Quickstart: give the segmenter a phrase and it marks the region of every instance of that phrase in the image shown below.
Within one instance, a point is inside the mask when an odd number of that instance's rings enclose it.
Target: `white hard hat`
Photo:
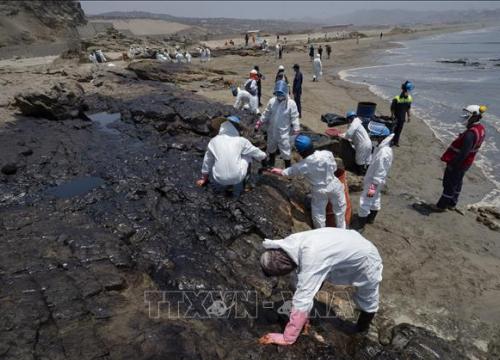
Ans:
[[[283,65],[279,65],[278,70],[285,70],[285,67]]]
[[[482,113],[486,112],[487,108],[486,106],[482,105],[467,105],[463,110],[468,112],[474,115],[482,114]]]
[[[320,54],[316,54],[316,58],[320,58]]]

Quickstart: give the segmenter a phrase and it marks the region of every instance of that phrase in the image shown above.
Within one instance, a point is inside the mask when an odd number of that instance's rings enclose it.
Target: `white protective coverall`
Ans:
[[[367,217],[370,213],[373,210],[377,211],[381,209],[381,192],[391,167],[393,158],[393,151],[390,145],[390,143],[395,134],[391,134],[382,141],[375,149],[372,161],[366,172],[364,179],[364,183],[362,195],[360,197],[360,206],[357,214],[361,217]],[[373,197],[368,197],[367,194],[372,183],[378,187]]]
[[[201,62],[205,62],[208,61],[207,54],[206,50],[202,48],[199,52],[200,52],[200,60]]]
[[[230,121],[225,121],[221,126],[218,135],[209,141],[207,150],[204,157],[202,168],[202,174],[211,174],[213,179],[219,184],[225,186],[238,184],[243,181],[247,173],[248,166],[252,159],[262,160],[267,156],[264,152],[252,145],[250,141],[240,136],[237,130]]]
[[[254,113],[257,113],[259,101],[258,103],[258,88],[256,80],[252,79],[249,79],[245,82],[244,87],[246,89],[248,88],[252,91],[248,92],[251,97],[250,106],[251,109],[253,109]],[[256,95],[252,95],[251,93],[255,94]]]
[[[101,57],[102,62],[107,62],[107,60],[102,51],[103,50],[98,49],[100,50],[97,50],[97,54]]]
[[[321,287],[322,283],[326,280],[336,285],[352,285],[358,288],[353,298],[360,310],[370,313],[377,312],[379,305],[379,284],[382,279],[382,273],[383,267],[381,258],[376,247],[356,231],[336,228],[322,228],[293,234],[282,240],[273,240],[265,239],[263,246],[267,249],[283,249],[297,265],[297,285],[292,301],[292,307],[297,310],[308,312],[312,309],[314,297]]]
[[[344,185],[340,181],[334,174],[337,168],[334,156],[330,151],[323,150],[321,151],[316,151],[301,161],[288,168],[283,171],[283,176],[290,176],[303,175],[311,185],[312,189],[311,195],[312,195],[311,209],[313,224],[315,228],[321,228],[326,226],[326,207],[329,201],[335,213],[337,228],[346,228],[345,216],[346,208],[347,207],[344,189]]]
[[[270,154],[275,153],[279,149],[283,160],[291,160],[291,140],[290,142],[291,127],[295,133],[296,132],[300,131],[299,115],[295,101],[291,99],[287,96],[286,100],[279,102],[276,97],[270,99],[260,120],[265,128],[267,128],[267,153]]]
[[[192,55],[188,52],[186,52],[185,57],[188,64],[189,62],[189,65],[192,61]]]
[[[253,102],[253,97],[248,91],[244,90],[243,90],[238,87],[237,89],[237,93],[236,100],[234,106],[234,108],[239,110],[246,109],[250,110],[252,113],[256,114],[260,113],[258,107],[255,106],[257,105],[254,100]]]
[[[321,77],[323,73],[322,72],[322,63],[319,54],[316,54],[313,64],[313,70],[314,76],[313,74],[313,79],[319,80]]]
[[[369,165],[371,161],[372,155],[372,143],[369,136],[367,131],[363,126],[362,122],[359,117],[355,117],[349,127],[347,131],[344,135],[346,139],[351,140],[355,150],[355,161],[357,165]]]
[[[184,62],[185,59],[183,54],[178,52],[176,52],[175,56],[177,64],[178,63],[180,63]]]

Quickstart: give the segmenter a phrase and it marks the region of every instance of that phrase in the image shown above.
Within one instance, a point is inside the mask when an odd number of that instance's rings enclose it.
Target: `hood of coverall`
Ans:
[[[239,136],[239,132],[233,124],[232,124],[229,120],[222,123],[219,131],[219,135],[238,136]]]

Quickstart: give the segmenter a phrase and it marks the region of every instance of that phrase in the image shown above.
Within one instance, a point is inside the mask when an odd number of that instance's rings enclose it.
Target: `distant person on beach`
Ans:
[[[323,74],[322,69],[322,63],[320,58],[320,54],[318,53],[315,58],[313,64],[313,81],[319,81]]]
[[[381,32],[380,35],[380,40],[382,40],[383,36],[383,32]]]
[[[273,168],[271,172],[278,175],[288,177],[299,176],[303,176],[311,186],[311,215],[314,228],[321,228],[326,226],[326,207],[330,203],[333,209],[335,216],[336,228],[346,228],[346,222],[345,215],[347,206],[344,185],[335,175],[337,168],[336,162],[332,152],[327,150],[314,150],[313,142],[310,137],[301,134],[296,137],[295,142],[295,148],[302,158],[302,160],[292,166],[285,169]]]
[[[298,135],[300,128],[299,115],[297,109],[296,103],[288,97],[289,92],[288,85],[285,81],[281,80],[275,83],[274,93],[274,97],[270,99],[263,114],[256,124],[254,129],[257,131],[264,125],[267,129],[267,147],[266,151],[269,158],[268,162],[262,164],[265,167],[274,167],[276,156],[278,149],[286,167],[291,167],[291,135]]]
[[[370,122],[368,126],[370,133],[370,137],[379,144],[374,148],[371,162],[367,170],[363,180],[363,191],[360,197],[360,202],[358,212],[358,224],[357,228],[360,232],[364,227],[366,223],[372,224],[381,208],[381,196],[383,188],[392,165],[393,157],[393,152],[391,146],[391,142],[394,135],[390,131],[385,125],[378,123]]]
[[[275,78],[275,82],[282,80],[286,82],[288,86],[289,82],[288,79],[285,73],[285,68],[283,65],[279,65],[278,70],[278,71]]]
[[[279,47],[278,54],[278,56],[279,54],[278,59],[282,59],[283,51],[283,45],[280,45]]]
[[[356,173],[360,175],[364,175],[371,161],[372,154],[372,143],[367,131],[364,127],[361,120],[357,115],[355,111],[350,111],[346,113],[346,118],[349,123],[348,130],[339,136],[352,142],[355,152]]]
[[[295,74],[293,82],[292,92],[294,99],[296,103],[299,114],[299,118],[301,118],[301,101],[302,89],[303,75],[300,70],[300,66],[298,64],[294,64],[293,69],[295,72]]]
[[[394,129],[394,133],[393,146],[399,146],[400,137],[404,124],[406,121],[410,122],[410,112],[411,106],[413,99],[409,92],[413,90],[414,86],[411,81],[407,81],[401,85],[402,91],[400,95],[396,96],[392,101],[391,106],[391,114],[396,123]]]
[[[463,119],[466,130],[460,134],[451,144],[440,159],[446,163],[446,167],[443,178],[443,191],[439,200],[434,209],[441,212],[447,209],[452,209],[456,207],[461,190],[464,176],[467,171],[473,163],[478,152],[485,138],[485,128],[480,122],[484,113],[487,111],[487,107],[483,105],[470,105],[463,109]]]
[[[309,56],[311,61],[313,61],[314,57],[314,45],[312,44],[310,44],[309,49]]]
[[[293,296],[289,321],[285,328],[283,333],[268,333],[259,339],[260,344],[290,345],[296,342],[304,327],[307,329],[309,315],[314,305],[314,299],[324,282],[328,281],[335,285],[349,285],[357,287],[353,297],[356,306],[361,310],[356,324],[348,329],[357,332],[368,332],[371,323],[379,308],[379,286],[382,279],[383,264],[378,250],[371,242],[356,231],[329,227],[296,233],[280,240],[265,239],[262,245],[266,249],[260,258],[260,264],[265,276],[284,276],[296,270],[297,274],[296,289]]]
[[[330,59],[331,54],[332,50],[332,48],[330,44],[328,44],[326,45],[327,59]]]
[[[245,35],[245,45],[247,48],[249,40],[249,36],[247,32]]]
[[[229,116],[222,121],[218,135],[211,139],[208,145],[203,161],[200,179],[196,181],[196,185],[200,187],[206,185],[209,181],[213,184],[215,192],[221,192],[228,191],[231,186],[233,197],[239,197],[243,190],[245,185],[245,180],[250,172],[249,170],[252,160],[262,161],[266,158],[266,154],[256,147],[252,145],[250,141],[245,138],[240,136],[240,119],[236,116]]]
[[[259,107],[262,106],[261,100],[262,90],[262,80],[265,80],[265,76],[260,72],[259,66],[255,65],[253,69],[257,71],[257,80],[258,98],[258,105]]]
[[[322,59],[323,48],[322,45],[319,45],[318,52],[320,59]]]

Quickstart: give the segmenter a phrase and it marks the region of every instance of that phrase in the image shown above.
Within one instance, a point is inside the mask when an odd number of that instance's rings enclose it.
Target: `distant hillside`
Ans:
[[[440,24],[469,23],[500,23],[500,9],[490,10],[445,11],[414,11],[395,9],[393,10],[363,10],[326,19],[318,20],[318,23],[331,23],[335,24],[342,23],[352,23],[357,26],[374,25],[406,25],[408,26],[420,24],[431,24],[435,25]],[[396,2],[394,6],[398,6]]]
[[[79,2],[66,0],[55,1],[43,0],[38,1],[32,0],[27,1],[0,1],[0,47],[59,42],[65,41],[70,42],[77,37],[76,27],[86,22],[85,15],[81,7]]]
[[[212,37],[225,34],[237,34],[252,30],[257,29],[271,33],[278,33],[285,34],[289,32],[303,31],[313,29],[319,25],[310,22],[294,21],[272,20],[232,19],[234,18],[199,18],[177,17],[166,14],[156,14],[145,12],[108,12],[97,15],[89,16],[90,19],[98,20],[123,19],[147,19],[164,20],[192,26],[199,35],[200,29],[204,29],[204,31]]]

